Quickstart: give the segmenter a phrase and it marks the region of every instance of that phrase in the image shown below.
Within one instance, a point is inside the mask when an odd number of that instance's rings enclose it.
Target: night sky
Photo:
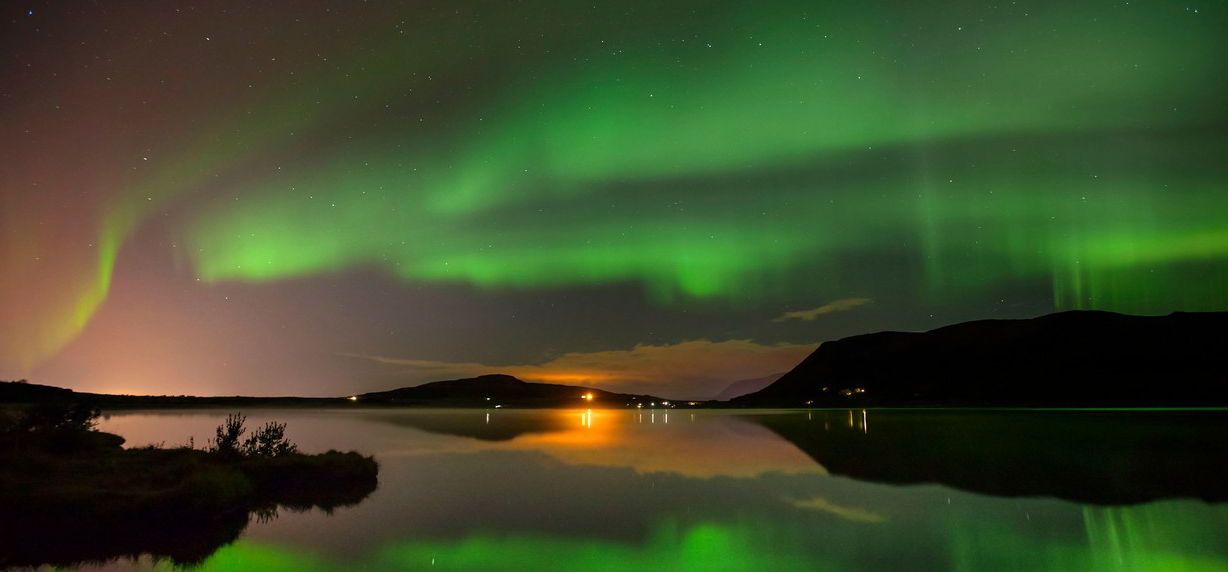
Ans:
[[[160,394],[343,395],[488,372],[684,398],[709,398],[731,382],[786,371],[824,340],[885,329],[920,330],[971,319],[1033,316],[1063,309],[1102,309],[1141,314],[1228,309],[1228,7],[1219,2],[670,2],[5,2],[0,26],[0,376],[93,391]]]

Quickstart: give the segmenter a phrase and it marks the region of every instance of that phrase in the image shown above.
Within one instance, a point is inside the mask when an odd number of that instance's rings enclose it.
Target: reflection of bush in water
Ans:
[[[378,467],[374,460],[354,452],[331,451],[316,455],[301,454],[284,436],[285,424],[268,423],[232,449],[221,451],[216,441],[207,451],[190,447],[122,449],[122,437],[92,430],[98,411],[79,404],[44,404],[33,408],[0,411],[0,568],[12,566],[65,565],[147,554],[181,563],[199,562],[219,547],[236,539],[254,514],[261,519],[275,518],[279,506],[297,511],[319,508],[327,511],[361,501],[376,488]],[[243,435],[243,416],[232,414],[218,431]]]

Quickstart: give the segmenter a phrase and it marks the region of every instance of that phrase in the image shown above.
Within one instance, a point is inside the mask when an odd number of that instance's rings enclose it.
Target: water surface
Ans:
[[[333,511],[282,512],[251,521],[238,540],[219,549],[200,566],[204,569],[350,570],[354,569],[771,570],[1228,570],[1228,511],[1222,438],[1228,435],[1224,413],[1162,412],[988,412],[589,410],[559,411],[477,410],[281,410],[246,411],[250,427],[271,419],[289,422],[289,436],[307,452],[359,449],[381,462],[380,487],[361,504]],[[205,443],[225,410],[112,412],[99,428],[125,436],[131,445]],[[103,569],[171,567],[145,556],[102,564]]]

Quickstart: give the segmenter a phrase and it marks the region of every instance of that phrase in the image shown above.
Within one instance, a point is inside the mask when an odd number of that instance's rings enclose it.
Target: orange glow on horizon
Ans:
[[[615,379],[615,376],[609,373],[597,371],[562,371],[560,372],[546,372],[520,373],[517,375],[528,381],[532,381],[548,383],[597,383],[608,382]],[[516,369],[514,368],[503,368],[510,370]]]

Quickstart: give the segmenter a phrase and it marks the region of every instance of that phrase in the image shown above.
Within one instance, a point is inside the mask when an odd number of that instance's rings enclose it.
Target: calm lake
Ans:
[[[1228,475],[1224,449],[1228,418],[1223,412],[1000,412],[613,410],[531,411],[516,410],[280,409],[244,411],[251,427],[271,419],[289,423],[289,436],[306,452],[355,449],[375,456],[381,464],[379,488],[361,503],[326,513],[316,510],[254,516],[235,542],[220,547],[200,567],[205,570],[379,570],[383,569],[520,570],[1220,570],[1228,569]],[[111,412],[99,429],[127,437],[128,445],[205,443],[226,410]],[[88,567],[92,569],[172,568],[143,556]]]

